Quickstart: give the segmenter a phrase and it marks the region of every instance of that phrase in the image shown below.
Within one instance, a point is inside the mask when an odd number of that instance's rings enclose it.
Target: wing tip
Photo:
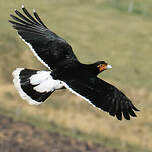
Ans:
[[[136,111],[140,111],[141,110],[137,109],[132,103],[132,109]]]
[[[22,9],[26,7],[22,4],[21,8],[22,6]]]
[[[36,11],[37,10],[33,9],[33,13],[36,13]]]
[[[131,120],[132,117],[137,117],[136,113],[134,112],[136,111],[140,111],[140,110],[136,108],[132,103],[131,105],[124,108],[123,106],[123,109],[117,109],[119,110],[112,113],[110,112],[108,113],[112,116],[117,116],[115,117],[119,120],[122,120],[122,115],[123,117],[123,118],[127,120]]]

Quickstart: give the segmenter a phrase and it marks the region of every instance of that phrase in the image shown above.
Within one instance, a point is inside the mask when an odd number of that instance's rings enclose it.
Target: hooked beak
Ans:
[[[103,64],[102,65],[98,65],[99,71],[101,72],[108,69],[111,69],[113,67],[111,65]]]
[[[106,68],[107,69],[111,69],[113,67],[111,65],[107,65]]]

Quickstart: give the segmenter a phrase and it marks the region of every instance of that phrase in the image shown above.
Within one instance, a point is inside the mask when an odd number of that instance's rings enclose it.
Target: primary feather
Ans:
[[[99,109],[108,112],[112,116],[116,116],[118,120],[121,120],[123,115],[125,119],[130,120],[130,117],[136,117],[135,111],[139,111],[133,104],[129,98],[123,93],[114,86],[102,80],[97,77],[98,74],[106,69],[111,68],[112,67],[103,61],[99,61],[93,64],[83,64],[79,62],[77,58],[73,52],[72,47],[62,38],[47,28],[38,15],[35,10],[33,11],[34,17],[29,13],[23,5],[22,7],[23,13],[16,10],[15,11],[16,16],[10,15],[13,20],[8,20],[12,25],[14,29],[16,29],[20,37],[31,49],[34,54],[38,59],[40,61],[52,71],[42,71],[26,69],[18,69],[13,72],[14,80],[14,84],[19,92],[22,98],[26,100],[31,104],[39,104],[45,101],[49,95],[50,95],[56,90],[66,88],[73,93],[81,97]]]

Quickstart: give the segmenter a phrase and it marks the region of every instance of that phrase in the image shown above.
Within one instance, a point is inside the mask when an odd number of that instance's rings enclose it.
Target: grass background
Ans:
[[[35,0],[30,1],[16,0],[0,0],[0,7],[0,77],[1,113],[9,115],[15,119],[26,121],[30,123],[34,123],[37,127],[41,127],[52,131],[56,131],[71,136],[75,136],[83,139],[106,144],[128,151],[140,151],[152,150],[152,115],[151,117],[152,109],[152,73],[151,69],[152,65],[152,55],[151,51],[152,45],[152,1],[148,0],[128,0],[124,1],[120,0],[60,0],[45,0],[41,1]],[[31,106],[22,101],[12,85],[12,71],[17,67],[22,67],[40,69],[47,69],[37,61],[28,48],[19,38],[8,22],[9,14],[13,14],[14,8],[21,10],[22,3],[31,13],[33,8],[39,13],[42,19],[50,29],[66,39],[72,46],[75,53],[81,62],[90,63],[100,60],[104,60],[113,66],[111,70],[104,72],[98,76],[120,88],[132,99],[134,104],[142,111],[137,114],[137,118],[130,121],[119,121],[94,108],[86,102],[66,91],[57,91],[48,99],[46,103],[39,106]]]

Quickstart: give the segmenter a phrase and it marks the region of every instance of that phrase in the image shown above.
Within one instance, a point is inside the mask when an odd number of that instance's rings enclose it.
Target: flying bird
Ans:
[[[40,18],[35,10],[33,10],[33,16],[28,12],[26,8],[22,5],[22,13],[15,9],[15,15],[10,15],[12,19],[8,21],[12,24],[14,29],[16,29],[19,36],[30,48],[39,61],[43,64],[49,69],[48,71],[28,69],[24,68],[17,68],[13,73],[14,80],[13,78],[14,85],[18,91],[21,97],[26,100],[30,104],[38,105],[42,103],[56,90],[65,88],[87,101],[95,107],[108,113],[112,116],[116,116],[118,120],[122,120],[123,115],[125,119],[130,120],[130,116],[136,117],[135,111],[139,111],[133,104],[130,99],[114,86],[97,77],[97,75],[105,70],[112,68],[112,66],[108,64],[104,61],[99,61],[95,63],[91,64],[84,64],[79,61],[75,55],[71,46],[63,38],[59,36],[55,33],[47,28]]]

